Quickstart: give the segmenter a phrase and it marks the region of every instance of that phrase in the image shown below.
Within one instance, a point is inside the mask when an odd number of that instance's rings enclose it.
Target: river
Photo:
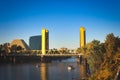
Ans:
[[[50,63],[27,63],[7,64],[0,64],[0,80],[80,80],[81,75],[80,77],[81,70],[80,66],[81,65],[77,63],[75,58],[70,58],[70,59],[59,61],[54,61]],[[73,70],[69,70],[67,69],[68,65],[72,65],[74,68]]]

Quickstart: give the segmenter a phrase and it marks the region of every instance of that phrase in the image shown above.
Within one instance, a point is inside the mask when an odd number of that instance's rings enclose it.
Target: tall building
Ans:
[[[39,36],[31,36],[29,39],[29,45],[31,50],[41,50],[41,44],[42,46],[41,41],[41,35],[37,35]]]
[[[43,55],[46,54],[46,50],[49,50],[49,31],[46,29],[42,29],[42,53]]]
[[[81,26],[80,29],[80,47],[85,47],[86,43],[86,32],[85,28]]]
[[[28,46],[24,40],[20,39],[14,39],[10,44],[10,46],[15,45],[20,46],[24,49],[22,50],[30,50],[29,46]]]

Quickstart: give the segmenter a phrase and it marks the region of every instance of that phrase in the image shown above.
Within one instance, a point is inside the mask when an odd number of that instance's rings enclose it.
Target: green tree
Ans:
[[[0,45],[0,53],[4,54],[8,54],[10,49],[9,48],[9,43],[5,43],[2,45]]]
[[[11,53],[16,53],[17,51],[17,45],[12,45],[10,49],[11,49]]]
[[[110,79],[117,80],[115,79],[117,75],[116,76],[118,69],[119,71],[120,63],[120,38],[119,37],[115,37],[113,33],[109,34],[106,36],[106,38],[105,43],[101,44],[102,45],[102,52],[104,53],[104,57],[102,54],[103,59],[103,63],[102,61],[100,67],[94,74],[93,73],[89,79],[90,80],[112,80]],[[104,50],[103,48],[104,46],[105,48]]]
[[[111,33],[106,36],[105,45],[106,52],[108,57],[111,57],[113,53],[114,54],[115,54],[120,46],[120,38],[119,37],[115,37],[113,33]]]
[[[88,48],[85,47],[81,47],[83,48],[79,48],[75,51],[79,54],[81,53],[85,54],[86,53],[86,49]]]
[[[0,45],[0,54],[2,54],[3,50],[3,45]]]
[[[17,46],[16,50],[17,48],[17,51],[23,50],[24,49],[20,46]]]
[[[93,40],[93,41],[87,44],[86,47],[86,53],[85,53],[88,60],[88,62],[92,71],[94,72],[95,71],[98,69],[103,59],[102,60],[103,56],[102,58],[103,54],[103,48],[105,48],[101,45],[100,41],[96,40]]]

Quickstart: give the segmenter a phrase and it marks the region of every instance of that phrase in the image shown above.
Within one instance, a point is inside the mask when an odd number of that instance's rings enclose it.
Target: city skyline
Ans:
[[[120,36],[120,31],[119,33],[120,27],[120,4],[119,6],[120,1],[118,0],[96,0],[68,0],[48,0],[31,1],[33,0],[26,1],[16,0],[18,1],[10,0],[3,0],[5,1],[0,1],[0,12],[1,10],[0,17],[0,44],[8,42],[11,42],[12,40],[17,38],[24,39],[27,44],[29,43],[29,37],[32,36],[37,35],[41,35],[41,32],[42,28],[46,28],[50,31],[49,36],[50,49],[53,48],[59,48],[63,47],[72,48],[78,48],[79,46],[79,30],[80,26],[84,26],[86,29],[86,44],[94,39],[101,40],[99,41],[104,42],[106,35],[110,33],[114,33],[115,36]]]

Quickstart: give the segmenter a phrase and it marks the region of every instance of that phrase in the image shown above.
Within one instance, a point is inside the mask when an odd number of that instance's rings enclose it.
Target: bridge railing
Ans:
[[[62,55],[67,54],[65,55],[71,54],[69,55],[75,54],[73,55],[77,54],[81,54],[80,53],[70,52],[66,52],[54,50],[46,50],[46,54],[44,55],[53,55],[53,54],[57,55],[60,54],[58,55],[62,54],[60,55],[64,54]],[[40,55],[42,55],[42,51],[40,50],[29,50],[25,51],[22,51],[18,53],[14,53],[16,54],[21,55],[25,54],[23,55],[37,55],[35,54]],[[10,54],[13,55],[14,55],[14,54]]]
[[[79,56],[84,55],[82,53],[78,54],[73,53],[67,54],[68,53],[64,54],[43,54],[45,55],[41,54],[11,54],[8,56]]]

